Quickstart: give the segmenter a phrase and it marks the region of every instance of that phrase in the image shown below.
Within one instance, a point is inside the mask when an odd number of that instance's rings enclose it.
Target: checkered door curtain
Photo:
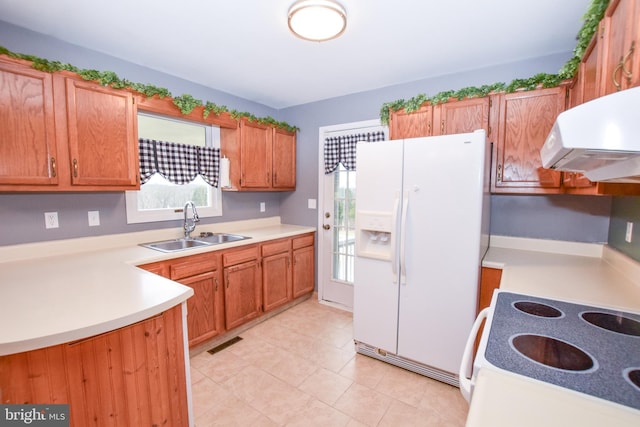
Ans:
[[[139,138],[140,165],[141,184],[147,183],[154,173],[158,173],[171,182],[177,184],[185,184],[195,179],[198,174],[202,176],[205,182],[218,188],[220,164],[220,148],[204,147],[168,142]]]
[[[364,133],[325,138],[324,149],[325,175],[330,174],[335,171],[340,163],[348,170],[356,171],[356,145],[358,141],[376,142],[385,140],[385,136],[383,131]]]

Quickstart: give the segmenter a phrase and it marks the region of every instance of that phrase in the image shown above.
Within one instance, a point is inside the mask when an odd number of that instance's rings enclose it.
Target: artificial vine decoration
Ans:
[[[585,50],[597,29],[599,23],[603,17],[610,0],[593,0],[583,18],[584,23],[577,36],[577,44],[573,52],[573,56],[566,62],[557,74],[540,73],[526,79],[515,79],[508,84],[502,83],[497,83],[475,87],[466,87],[456,91],[450,90],[441,92],[431,97],[424,94],[420,94],[408,100],[398,100],[384,103],[380,110],[380,120],[382,124],[388,124],[390,113],[394,111],[403,110],[408,113],[416,111],[425,103],[430,103],[434,105],[448,101],[452,98],[462,99],[467,98],[484,97],[491,93],[502,92],[510,93],[520,90],[533,90],[541,86],[545,88],[556,87],[563,81],[574,77]]]
[[[13,58],[30,61],[32,68],[42,71],[52,73],[62,71],[67,71],[75,73],[85,80],[94,81],[104,86],[109,86],[116,89],[124,89],[129,88],[138,92],[149,98],[156,96],[163,98],[172,96],[169,90],[153,85],[133,82],[119,77],[115,72],[90,69],[81,69],[70,64],[57,61],[52,61],[32,55],[15,53],[0,45],[0,53]],[[183,115],[190,114],[194,108],[204,105],[203,118],[207,118],[212,113],[219,115],[226,112],[230,113],[231,117],[237,120],[244,117],[250,120],[284,129],[290,132],[298,132],[299,128],[282,121],[278,121],[270,117],[259,118],[248,112],[229,111],[226,106],[219,106],[212,102],[199,100],[188,94],[184,94],[173,98],[173,102]]]

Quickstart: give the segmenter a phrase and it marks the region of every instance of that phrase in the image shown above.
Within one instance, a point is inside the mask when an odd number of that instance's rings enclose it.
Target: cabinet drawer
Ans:
[[[296,249],[307,246],[310,246],[314,244],[314,237],[313,233],[299,237],[293,239],[293,249]]]
[[[245,247],[239,250],[225,251],[222,256],[223,256],[223,265],[228,266],[237,264],[257,259],[258,257],[258,249],[257,245],[252,245],[254,246]]]
[[[291,239],[283,239],[265,243],[261,245],[261,252],[262,256],[267,256],[284,252],[290,250],[291,246]]]
[[[211,252],[180,258],[171,262],[169,269],[171,279],[175,280],[218,269],[219,261],[219,255],[215,252]]]

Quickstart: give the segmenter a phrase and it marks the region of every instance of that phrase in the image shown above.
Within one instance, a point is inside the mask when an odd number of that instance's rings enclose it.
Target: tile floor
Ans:
[[[204,352],[191,359],[191,368],[195,421],[196,427],[217,426],[320,426],[324,427],[389,426],[398,427],[421,426],[463,426],[468,408],[458,389],[445,384],[356,353],[353,346],[351,313],[321,304],[314,297],[266,321],[241,334],[242,340],[213,355]]]

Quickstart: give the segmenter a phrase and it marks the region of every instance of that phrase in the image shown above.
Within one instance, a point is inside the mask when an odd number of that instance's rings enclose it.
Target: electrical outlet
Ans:
[[[100,222],[99,211],[88,211],[88,222],[89,226],[99,226]]]
[[[265,202],[260,202],[260,212],[265,212],[266,210],[266,206]]]
[[[45,227],[46,229],[57,228],[59,227],[58,217],[58,213],[56,212],[46,212],[44,213],[45,221]]]
[[[626,229],[625,240],[627,243],[631,243],[632,242],[633,226],[633,222],[627,222],[626,225]]]

